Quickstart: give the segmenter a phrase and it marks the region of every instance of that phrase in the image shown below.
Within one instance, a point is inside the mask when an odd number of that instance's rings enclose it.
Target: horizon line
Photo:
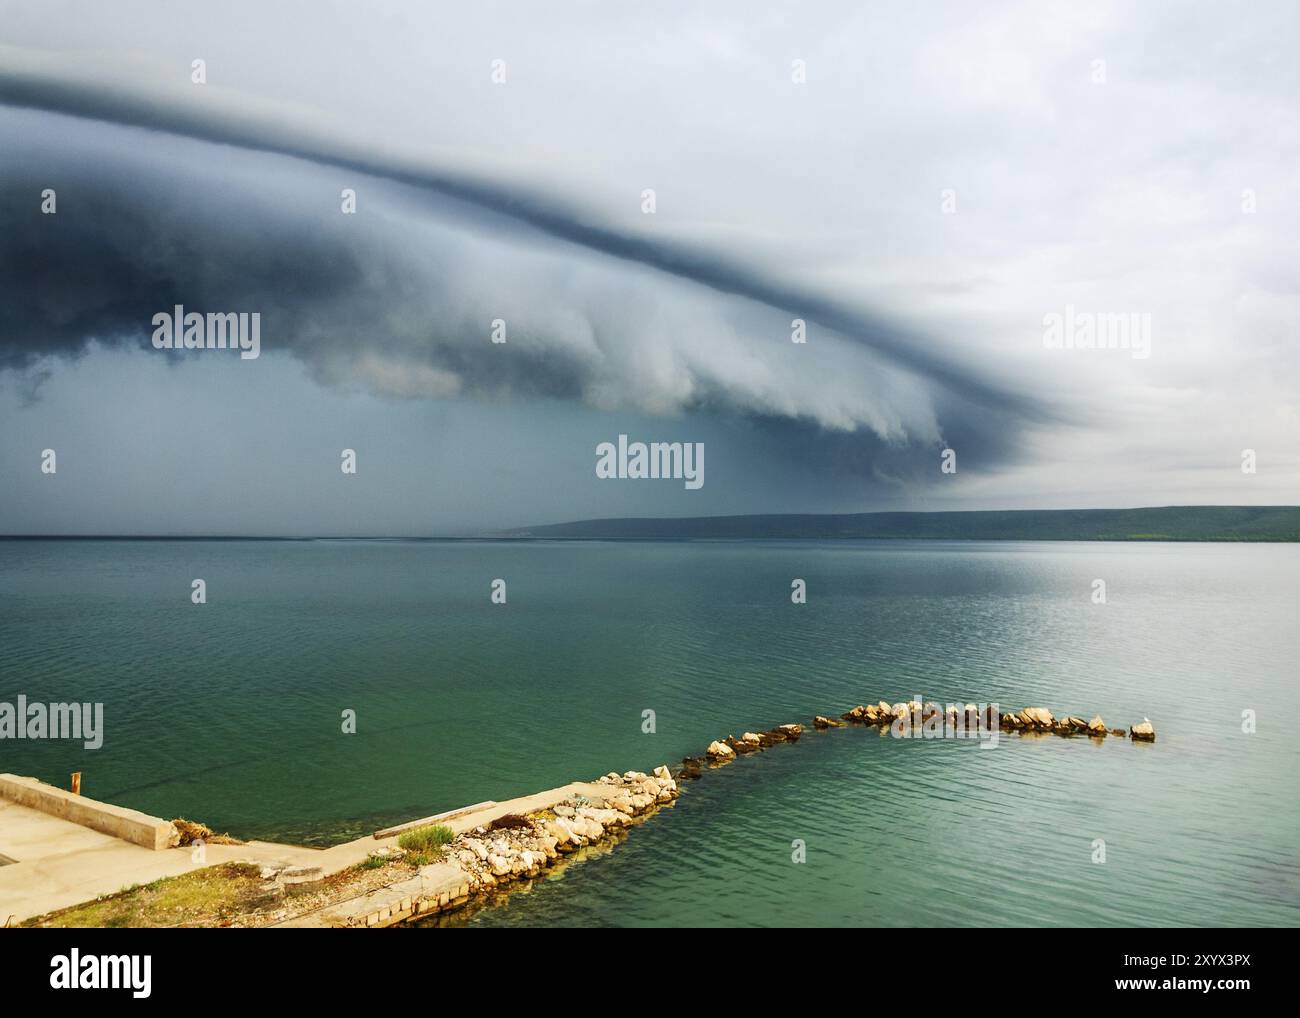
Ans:
[[[0,541],[37,540],[244,541],[334,541],[343,540],[388,541],[571,540],[575,538],[531,537],[525,531],[591,523],[617,522],[727,520],[751,518],[841,518],[875,516],[910,516],[975,515],[987,513],[1095,513],[1174,509],[1223,509],[1300,510],[1300,504],[1183,504],[1093,508],[1047,508],[922,510],[871,510],[847,513],[734,513],[700,516],[620,516],[571,519],[555,523],[522,525],[466,534],[389,534],[300,534],[296,535],[252,534],[62,533],[0,534]]]

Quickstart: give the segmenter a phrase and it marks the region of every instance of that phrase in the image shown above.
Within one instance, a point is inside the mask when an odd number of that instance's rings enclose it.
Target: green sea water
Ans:
[[[0,700],[102,701],[106,718],[102,749],[65,741],[0,741],[0,769],[63,784],[79,769],[85,794],[167,817],[188,816],[244,837],[330,844],[400,820],[698,754],[713,739],[887,698],[1045,706],[1125,726],[1150,716],[1159,741],[1003,737],[993,750],[965,740],[901,741],[860,728],[818,733],[711,773],[617,846],[458,921],[474,925],[1297,925],[1300,921],[1299,677],[1300,546],[1272,545],[810,541],[651,543],[323,541],[289,542],[0,541]],[[791,604],[793,578],[807,580],[808,604]],[[191,604],[192,579],[206,580],[208,604]],[[489,602],[493,579],[507,580],[507,604]],[[1093,580],[1106,580],[1107,604],[1093,604]],[[342,733],[343,711],[356,711],[357,733]],[[645,710],[655,711],[655,733],[642,732]],[[806,862],[791,861],[796,839],[806,845]],[[1254,712],[1256,731],[1243,732],[1243,711]]]

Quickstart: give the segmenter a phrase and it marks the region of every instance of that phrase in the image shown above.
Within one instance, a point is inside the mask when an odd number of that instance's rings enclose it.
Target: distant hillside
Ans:
[[[1189,506],[1124,509],[925,512],[885,512],[854,514],[756,515],[681,518],[634,518],[589,520],[511,530],[500,536],[567,539],[639,540],[742,539],[867,539],[1169,541],[1233,541],[1300,542],[1300,506],[1241,507],[1227,506]]]

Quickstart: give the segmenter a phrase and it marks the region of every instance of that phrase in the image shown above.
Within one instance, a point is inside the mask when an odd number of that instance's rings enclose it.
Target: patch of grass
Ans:
[[[406,861],[417,866],[428,865],[442,858],[446,847],[456,835],[448,825],[434,824],[401,833],[398,838],[398,846],[407,854]]]
[[[257,866],[233,863],[215,866],[125,889],[116,894],[26,921],[23,925],[47,927],[169,927],[185,925],[217,925],[223,919],[247,911],[261,894],[260,870]]]
[[[387,857],[376,854],[370,854],[363,862],[356,864],[356,868],[362,870],[373,870],[381,868],[386,865],[390,861]]]

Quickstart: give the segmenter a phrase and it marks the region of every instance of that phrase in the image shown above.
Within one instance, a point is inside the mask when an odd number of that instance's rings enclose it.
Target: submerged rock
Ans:
[[[708,757],[688,757],[683,759],[681,766],[676,775],[677,780],[695,780],[701,777],[704,765],[708,763]]]

